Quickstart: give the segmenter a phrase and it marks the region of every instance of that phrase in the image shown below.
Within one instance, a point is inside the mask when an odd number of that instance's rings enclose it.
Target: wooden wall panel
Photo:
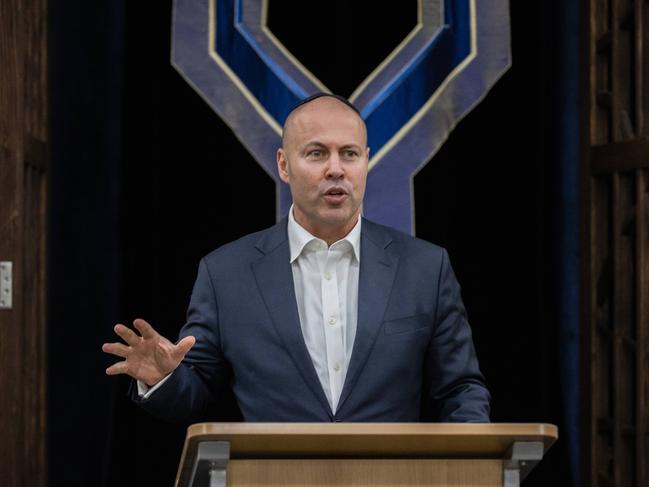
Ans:
[[[0,446],[0,484],[4,486],[46,486],[45,423],[45,334],[46,212],[47,188],[46,178],[47,160],[47,119],[46,0],[8,0],[0,2],[0,128],[0,260],[13,262],[13,309],[0,309]]]
[[[613,349],[614,357],[611,374],[612,378],[614,437],[613,445],[614,451],[614,473],[615,485],[634,485],[635,457],[634,432],[635,418],[635,366],[636,344],[633,338],[635,334],[635,229],[634,223],[635,193],[635,173],[613,173],[613,254],[614,258],[613,289],[613,319],[614,341]]]
[[[649,291],[649,170],[643,169],[637,171],[636,184],[638,213],[635,223],[636,229],[636,246],[638,250],[636,257],[636,312],[638,325],[637,332],[638,353],[636,357],[636,369],[640,372],[636,376],[636,387],[638,392],[636,399],[637,422],[635,439],[636,445],[636,470],[637,478],[649,480],[649,470],[647,458],[649,458],[649,373],[642,373],[642,371],[649,371],[649,301],[648,297]]]
[[[589,214],[582,224],[589,229],[590,244],[587,248],[583,282],[591,294],[583,297],[589,304],[590,313],[583,316],[589,360],[585,365],[590,374],[589,391],[591,402],[586,441],[588,448],[586,485],[615,486],[649,486],[649,475],[647,467],[649,432],[649,263],[649,217],[647,176],[649,165],[649,140],[647,128],[649,86],[649,60],[647,56],[649,21],[649,3],[645,0],[589,0],[583,4],[590,26],[581,45],[586,60],[583,70],[590,103],[586,108],[583,146],[585,162],[583,180]]]
[[[594,277],[591,284],[593,328],[591,340],[592,348],[589,356],[591,361],[597,360],[602,366],[592,371],[591,380],[593,415],[594,420],[591,425],[591,441],[587,443],[590,447],[590,457],[594,459],[594,475],[598,478],[609,477],[612,464],[613,446],[612,402],[610,397],[611,379],[609,372],[611,368],[613,335],[611,314],[612,310],[612,275],[613,269],[611,251],[611,214],[612,182],[610,177],[593,178],[592,191],[594,204],[591,213],[591,254],[593,258],[591,262],[591,273]]]
[[[0,202],[0,260],[13,261],[14,273],[14,304],[22,298],[20,291],[22,267],[22,236],[23,190],[22,185],[23,173],[21,161],[23,156],[22,145],[22,118],[23,112],[20,101],[23,95],[23,86],[16,81],[22,76],[22,67],[19,57],[19,30],[14,2],[0,2],[0,95]],[[20,306],[11,310],[0,310],[0,390],[2,394],[0,401],[0,429],[3,433],[0,437],[0,484],[11,486],[19,486],[22,480],[21,460],[22,456],[23,421],[17,420],[24,408],[21,383],[21,343],[20,324],[22,320]]]
[[[636,83],[637,89],[640,94],[638,102],[641,108],[639,112],[639,116],[641,120],[639,132],[641,136],[649,136],[649,64],[646,60],[647,55],[649,55],[649,2],[645,1],[638,1],[637,14],[637,23],[639,24],[637,28],[638,36],[636,55],[636,63],[641,67],[636,74]]]

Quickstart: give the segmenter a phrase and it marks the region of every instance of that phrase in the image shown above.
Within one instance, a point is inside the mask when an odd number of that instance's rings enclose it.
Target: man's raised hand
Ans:
[[[127,343],[104,343],[101,350],[125,359],[116,363],[105,370],[108,375],[126,374],[150,386],[154,385],[176,369],[186,354],[195,343],[195,337],[187,336],[175,344],[156,332],[150,324],[141,319],[136,319],[132,324],[140,332],[140,336],[127,327],[121,324],[117,324],[114,329],[117,335]]]

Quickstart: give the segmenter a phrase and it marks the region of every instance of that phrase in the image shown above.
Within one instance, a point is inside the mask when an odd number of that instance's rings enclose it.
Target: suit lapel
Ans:
[[[357,329],[351,358],[344,385],[338,405],[338,412],[350,394],[369,355],[381,326],[387,304],[392,288],[398,264],[398,257],[387,251],[387,247],[392,241],[390,235],[383,228],[363,219],[361,234],[361,242]]]
[[[264,254],[262,258],[252,264],[253,269],[259,289],[276,330],[298,370],[327,413],[331,416],[331,409],[323,390],[304,341],[298,315],[292,272],[290,262],[290,253],[287,235],[287,220],[283,219],[262,236],[256,247]]]

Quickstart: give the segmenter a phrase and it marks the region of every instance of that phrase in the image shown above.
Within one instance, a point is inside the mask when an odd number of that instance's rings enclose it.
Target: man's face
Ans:
[[[344,237],[354,226],[359,215],[367,178],[369,150],[367,146],[365,126],[360,118],[353,110],[334,98],[323,97],[314,100],[299,108],[292,115],[285,128],[284,147],[278,150],[277,156],[278,168],[281,179],[290,185],[294,207],[294,216],[300,224],[314,235],[328,241]]]

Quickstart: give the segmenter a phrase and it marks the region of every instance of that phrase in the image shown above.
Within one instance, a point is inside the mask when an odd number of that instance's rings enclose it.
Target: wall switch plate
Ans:
[[[12,271],[13,263],[9,261],[0,261],[0,309],[12,309]]]

